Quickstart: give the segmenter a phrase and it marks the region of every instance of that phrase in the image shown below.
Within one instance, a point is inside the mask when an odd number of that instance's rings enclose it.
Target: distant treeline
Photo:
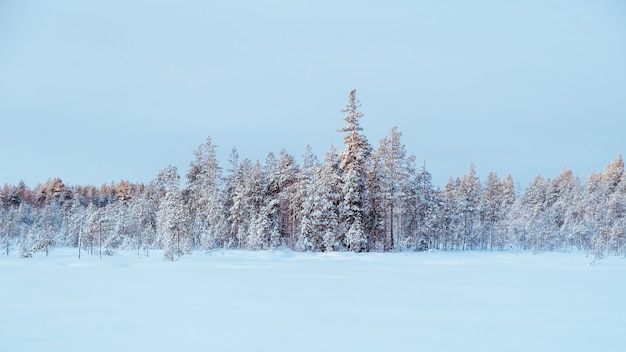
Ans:
[[[164,249],[165,257],[171,261],[193,250],[210,250],[216,248],[234,248],[251,249],[288,248],[299,251],[366,251],[449,250],[519,250],[548,251],[577,249],[586,251],[598,258],[604,255],[626,255],[626,178],[621,155],[608,164],[603,173],[594,173],[582,180],[567,169],[553,180],[538,175],[522,193],[517,195],[511,175],[501,178],[492,172],[482,181],[471,164],[466,175],[449,179],[443,190],[435,187],[425,166],[417,166],[414,155],[408,155],[398,130],[393,127],[374,149],[360,128],[360,104],[352,90],[344,111],[346,125],[338,131],[345,134],[344,149],[338,153],[332,145],[321,161],[307,146],[300,164],[284,150],[277,155],[270,152],[264,162],[241,159],[233,148],[227,171],[221,169],[210,137],[195,152],[183,183],[175,166],[167,166],[150,184],[136,184],[125,181],[100,186],[67,186],[57,177],[31,189],[22,182],[17,185],[5,184],[0,191],[0,241],[3,252],[19,251],[21,257],[31,257],[33,252],[50,250],[57,246],[73,246],[80,253],[112,255],[116,249],[137,250],[138,254],[147,255],[151,249]]]

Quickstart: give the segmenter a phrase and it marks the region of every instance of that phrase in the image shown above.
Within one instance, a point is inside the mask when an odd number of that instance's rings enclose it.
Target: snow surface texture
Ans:
[[[388,351],[623,351],[626,346],[626,262],[625,258],[609,257],[596,266],[588,266],[590,259],[581,254],[548,253],[537,255],[529,254],[477,252],[386,254],[318,253],[222,251],[185,256],[178,262],[163,262],[161,252],[154,251],[149,259],[128,253],[102,258],[86,255],[79,261],[71,249],[56,249],[49,258],[37,253],[33,259],[19,259],[16,255],[0,257],[0,351]]]

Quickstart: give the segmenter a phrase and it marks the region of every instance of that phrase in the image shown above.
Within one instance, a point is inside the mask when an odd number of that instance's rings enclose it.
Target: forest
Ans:
[[[343,110],[345,123],[337,132],[344,134],[344,147],[340,152],[332,145],[321,160],[307,146],[300,162],[284,150],[277,155],[270,151],[263,162],[240,157],[234,147],[226,171],[220,167],[211,137],[197,148],[183,181],[176,166],[167,166],[148,184],[123,181],[100,186],[86,185],[67,186],[57,177],[31,188],[22,182],[17,185],[5,184],[0,191],[0,247],[6,256],[17,250],[25,259],[37,252],[48,253],[56,247],[75,247],[78,255],[112,255],[118,250],[132,250],[147,257],[153,249],[163,250],[165,260],[175,260],[194,250],[209,251],[220,248],[257,250],[283,248],[298,251],[339,251],[366,252],[499,250],[541,251],[581,250],[598,259],[608,255],[626,255],[626,177],[621,155],[608,163],[604,171],[581,179],[566,168],[554,179],[538,176],[518,195],[512,175],[501,177],[492,172],[482,181],[471,163],[465,176],[450,178],[443,189],[434,186],[425,165],[417,165],[415,156],[408,153],[401,141],[401,134],[395,126],[373,147],[360,126],[360,103],[353,89]]]

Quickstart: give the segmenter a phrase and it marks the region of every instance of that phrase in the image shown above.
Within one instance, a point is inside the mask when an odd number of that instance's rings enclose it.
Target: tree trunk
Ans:
[[[180,250],[180,233],[178,229],[176,233],[177,247],[177,255],[179,255],[181,251]]]
[[[389,246],[388,250],[393,252],[394,246],[394,210],[393,203],[391,203],[390,210],[390,224],[389,239],[388,244],[389,242]]]
[[[100,222],[99,227],[99,258],[102,259],[102,222]]]

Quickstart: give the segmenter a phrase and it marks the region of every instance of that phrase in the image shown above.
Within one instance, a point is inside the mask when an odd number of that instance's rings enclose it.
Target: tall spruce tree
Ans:
[[[203,144],[194,152],[195,160],[191,163],[187,176],[186,201],[188,206],[190,219],[192,224],[191,229],[195,244],[199,244],[203,249],[210,249],[223,244],[224,240],[224,235],[228,230],[223,188],[223,179],[217,158],[215,147],[212,142],[211,137],[207,137],[207,142]]]
[[[367,248],[367,239],[364,229],[364,211],[366,199],[366,186],[368,159],[371,154],[372,149],[365,135],[361,134],[362,128],[358,120],[364,115],[357,110],[362,106],[360,102],[356,97],[356,89],[349,92],[348,103],[342,112],[347,113],[344,119],[348,124],[337,131],[344,133],[345,150],[339,156],[342,173],[343,187],[342,191],[343,199],[340,210],[341,218],[344,227],[345,235],[344,243],[349,251],[361,252]]]

